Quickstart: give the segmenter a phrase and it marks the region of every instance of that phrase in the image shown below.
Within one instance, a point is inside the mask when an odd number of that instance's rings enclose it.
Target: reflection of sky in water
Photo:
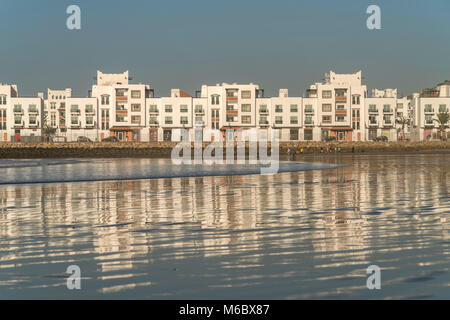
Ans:
[[[129,180],[156,178],[188,177],[205,176],[216,176],[254,174],[262,173],[260,164],[204,165],[173,165],[170,159],[149,159],[139,158],[137,159],[116,159],[74,160],[55,159],[47,160],[0,160],[0,184],[36,183],[86,181]],[[280,161],[278,167],[278,172],[291,172],[311,170],[330,169],[336,168],[336,164],[329,164]]]
[[[342,155],[311,158],[306,160],[352,165],[330,170],[291,172],[268,176],[253,175],[241,176],[201,177],[124,181],[98,181],[71,183],[0,185],[0,298],[85,298],[102,297],[153,298],[270,298],[450,298],[449,254],[450,236],[450,182],[448,174],[450,167],[447,155],[431,155],[361,156]],[[67,291],[65,269],[71,264],[80,265],[82,272],[82,291]],[[371,263],[382,267],[382,291],[366,290],[366,270]],[[136,160],[117,159],[100,162],[106,171],[128,175]],[[97,174],[100,166],[87,162],[82,165],[81,175]],[[79,164],[48,165],[46,170],[73,168]],[[157,164],[168,160],[144,160]]]

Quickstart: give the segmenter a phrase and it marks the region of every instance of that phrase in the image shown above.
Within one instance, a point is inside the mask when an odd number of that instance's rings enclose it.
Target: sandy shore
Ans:
[[[0,143],[0,158],[7,159],[44,158],[85,158],[90,157],[94,158],[123,157],[165,157],[170,155],[173,147],[178,143],[174,142],[139,142],[105,143],[94,142],[92,143]],[[450,153],[450,142],[432,141],[427,142],[283,142],[279,143],[280,155],[298,153],[312,154],[315,153],[431,153]],[[208,143],[204,143],[204,147],[208,145]]]

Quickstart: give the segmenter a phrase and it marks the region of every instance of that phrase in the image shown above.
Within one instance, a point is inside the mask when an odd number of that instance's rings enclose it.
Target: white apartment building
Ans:
[[[450,81],[446,81],[438,85],[435,88],[422,90],[420,93],[414,93],[411,103],[411,113],[415,115],[413,116],[412,135],[415,140],[427,140],[440,139],[439,124],[434,120],[437,119],[437,114],[443,112],[450,112]],[[449,131],[447,132],[449,139],[450,137]]]
[[[0,141],[40,141],[42,124],[44,120],[43,115],[44,104],[43,103],[43,93],[39,93],[37,97],[18,97],[17,85],[0,84]]]
[[[70,88],[59,90],[48,89],[46,100],[41,92],[36,98],[20,98],[16,85],[0,84],[0,141],[26,141],[39,140],[43,134],[42,129],[44,123],[56,129],[56,135],[66,141],[75,141],[80,137],[86,137],[95,142],[114,135],[121,141],[181,141],[183,128],[189,130],[188,139],[208,141],[232,138],[226,136],[227,130],[233,129],[237,140],[241,139],[244,130],[256,129],[259,138],[271,139],[276,131],[280,141],[362,141],[371,140],[384,135],[391,141],[396,141],[403,134],[397,121],[401,116],[412,119],[405,131],[406,138],[417,140],[438,139],[438,124],[434,120],[438,113],[450,109],[450,81],[445,82],[432,89],[425,90],[410,97],[398,97],[397,89],[371,90],[369,95],[366,85],[362,83],[362,71],[351,74],[339,74],[331,71],[325,75],[324,81],[311,84],[304,95],[290,96],[287,89],[281,89],[276,97],[264,97],[264,90],[255,84],[224,83],[213,85],[203,85],[193,96],[179,89],[172,89],[168,97],[156,97],[148,84],[132,84],[128,73],[110,74],[97,71],[96,81],[87,97],[74,97]]]

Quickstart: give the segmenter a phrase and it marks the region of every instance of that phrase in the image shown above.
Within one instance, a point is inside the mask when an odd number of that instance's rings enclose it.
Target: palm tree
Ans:
[[[46,115],[44,116],[44,120],[43,122],[44,124],[42,128],[44,137],[44,141],[49,142],[51,141],[51,137],[56,134],[57,128],[55,128],[49,125],[47,120],[48,116]]]
[[[440,136],[441,134],[441,140],[446,140],[446,128],[447,124],[450,120],[450,113],[447,111],[443,112],[441,112],[437,114],[437,119],[432,119],[437,122],[438,122],[439,126]]]
[[[402,115],[396,119],[396,122],[401,125],[402,139],[403,141],[405,138],[405,127],[410,125],[411,121],[411,119]]]

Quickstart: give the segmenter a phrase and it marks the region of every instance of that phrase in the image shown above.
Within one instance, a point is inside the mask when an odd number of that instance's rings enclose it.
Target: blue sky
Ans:
[[[288,88],[291,95],[302,94],[310,83],[323,80],[323,74],[331,69],[343,73],[351,73],[362,69],[365,83],[371,88],[398,87],[401,93],[408,94],[450,78],[450,1],[397,0],[383,1],[348,0],[344,1],[327,0],[293,1],[282,0],[236,1],[193,0],[189,1],[39,0],[2,0],[0,26],[2,37],[0,44],[0,82],[19,84],[19,95],[33,95],[49,87],[54,89],[73,87],[75,96],[85,96],[93,81],[97,69],[107,72],[121,72],[128,69],[135,82],[149,83],[159,96],[168,95],[171,88],[179,88],[192,93],[203,84],[215,84],[220,82],[259,83],[269,96],[276,94],[278,88]],[[373,31],[366,29],[366,8],[371,4],[380,5],[382,15],[382,29]],[[82,30],[67,30],[66,25],[66,7],[75,3],[81,7]]]

